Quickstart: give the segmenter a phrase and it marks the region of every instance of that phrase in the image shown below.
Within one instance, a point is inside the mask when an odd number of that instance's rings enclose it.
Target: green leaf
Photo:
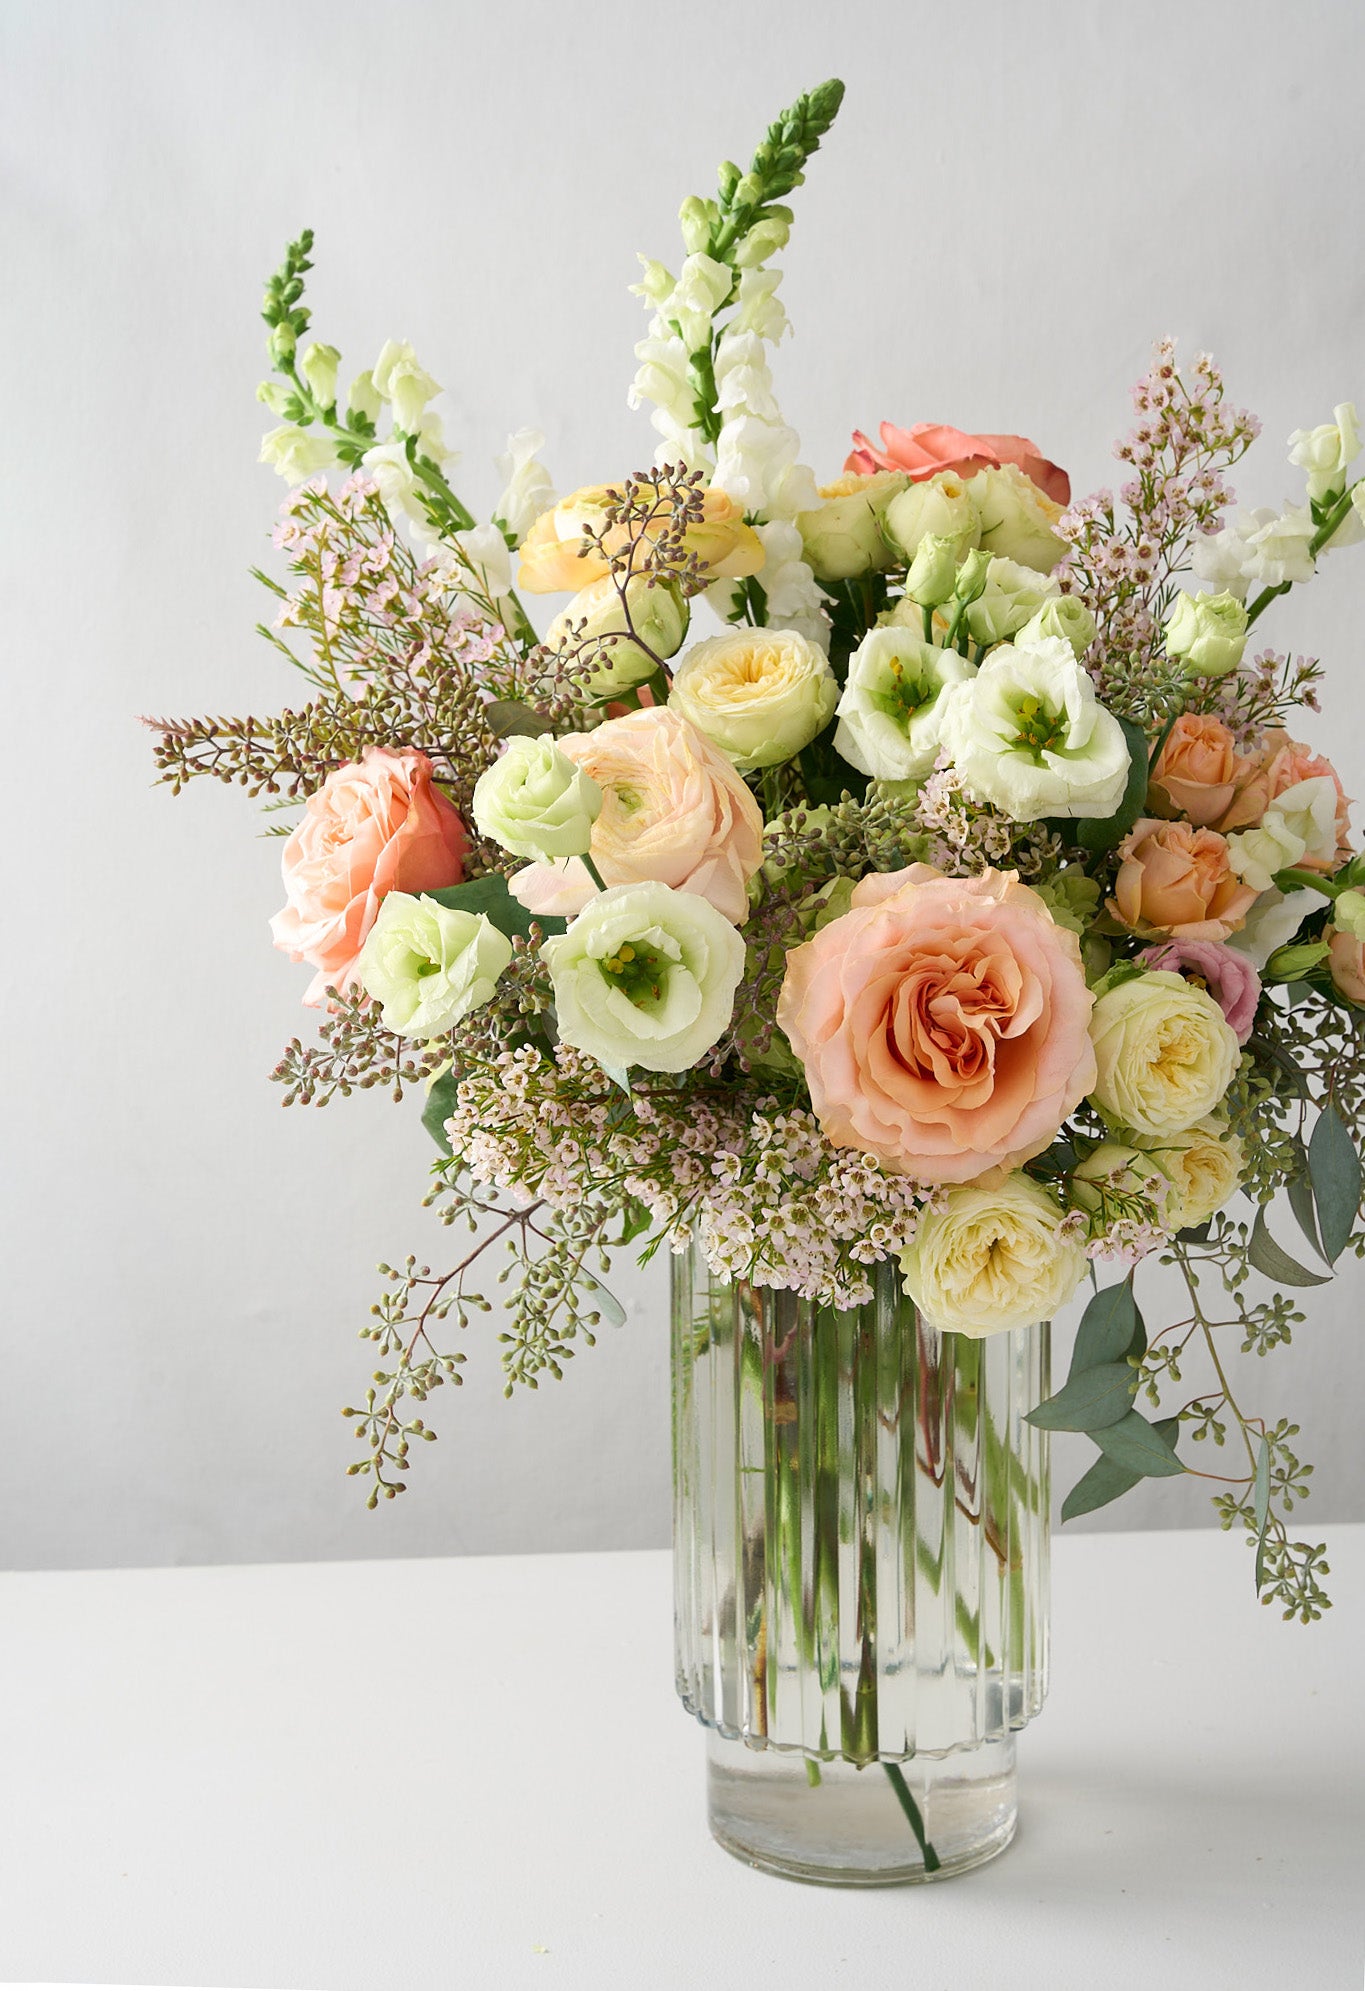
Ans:
[[[1259,1445],[1254,1478],[1254,1510],[1257,1528],[1257,1540],[1254,1578],[1256,1591],[1259,1596],[1263,1583],[1266,1535],[1269,1515],[1270,1473],[1270,1444],[1267,1436],[1263,1434]]]
[[[501,739],[519,735],[535,737],[553,730],[553,722],[523,703],[513,700],[494,700],[485,708],[486,716],[495,735]]]
[[[1338,1259],[1351,1238],[1360,1206],[1362,1182],[1361,1161],[1353,1140],[1336,1108],[1330,1102],[1320,1113],[1308,1145],[1308,1165],[1324,1256],[1330,1264]]]
[[[1255,1269],[1277,1284],[1293,1286],[1315,1286],[1329,1281],[1331,1275],[1312,1272],[1302,1267],[1281,1248],[1271,1235],[1266,1222],[1265,1206],[1257,1209],[1249,1245],[1249,1259]]]
[[[1078,1327],[1068,1378],[1074,1378],[1083,1370],[1120,1361],[1127,1355],[1141,1321],[1131,1285],[1126,1282],[1097,1291],[1087,1306]]]
[[[452,1152],[445,1130],[445,1123],[455,1108],[457,1083],[454,1071],[447,1071],[439,1076],[429,1089],[422,1113],[422,1124],[435,1141],[442,1153],[449,1156]]]
[[[1130,1412],[1137,1374],[1126,1361],[1109,1361],[1085,1368],[1071,1377],[1059,1392],[1029,1413],[1026,1420],[1039,1429],[1093,1431],[1116,1423]]]
[[[616,1242],[620,1245],[627,1245],[651,1230],[654,1221],[647,1206],[637,1198],[630,1196],[624,1207],[620,1232]]]
[[[625,1325],[627,1316],[624,1307],[614,1293],[594,1279],[586,1278],[582,1281],[584,1291],[592,1296],[592,1310],[598,1312],[606,1323],[617,1328]]]
[[[1318,1222],[1306,1151],[1301,1142],[1296,1139],[1293,1144],[1294,1170],[1287,1183],[1287,1195],[1291,1210],[1302,1233],[1316,1253],[1325,1256],[1318,1230]]]
[[[1061,1517],[1064,1522],[1109,1504],[1136,1486],[1144,1475],[1126,1468],[1102,1454],[1068,1493],[1062,1505]],[[1162,1421],[1151,1427],[1172,1450],[1180,1419],[1173,1417]]]
[[[1097,1429],[1091,1435],[1109,1459],[1141,1477],[1161,1477],[1181,1474],[1186,1469],[1175,1456],[1173,1448],[1139,1412],[1131,1409],[1126,1416],[1114,1424]]]
[[[1290,1089],[1296,1097],[1306,1098],[1310,1097],[1307,1079],[1301,1067],[1282,1047],[1254,1033],[1248,1041],[1247,1047],[1257,1059],[1270,1061],[1290,1082]]]
[[[1086,851],[1101,853],[1114,849],[1128,833],[1141,814],[1146,800],[1149,772],[1148,756],[1149,746],[1145,732],[1132,720],[1120,716],[1119,723],[1123,730],[1130,755],[1128,778],[1123,797],[1116,812],[1111,817],[1081,819],[1076,826],[1076,839]]]
[[[463,884],[423,891],[421,895],[451,909],[484,914],[507,938],[528,937],[533,920],[546,935],[563,933],[566,927],[565,919],[542,915],[533,915],[510,895],[506,882],[500,874],[491,873]]]

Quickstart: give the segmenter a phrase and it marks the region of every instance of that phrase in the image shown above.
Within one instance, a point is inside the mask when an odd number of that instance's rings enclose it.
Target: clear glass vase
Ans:
[[[708,1730],[710,1828],[721,1845],[757,1867],[809,1881],[870,1885],[920,1880],[971,1868],[1005,1849],[1016,1826],[1014,1733],[1039,1710],[1046,1690],[1049,1532],[1047,1438],[1023,1418],[1049,1391],[1047,1325],[979,1339],[940,1334],[922,1322],[891,1265],[877,1268],[872,1302],[842,1313],[773,1290],[714,1278],[697,1250],[674,1259],[672,1316],[676,1677],[681,1700]]]

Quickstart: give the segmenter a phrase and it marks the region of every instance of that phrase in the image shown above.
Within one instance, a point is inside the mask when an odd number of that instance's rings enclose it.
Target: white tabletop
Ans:
[[[1360,1991],[1365,1944],[1362,1843],[1365,1527],[1326,1529],[1338,1607],[1317,1627],[1288,1626],[1253,1602],[1248,1554],[1218,1532],[1063,1537],[1056,1546],[1054,1692],[1041,1720],[1020,1740],[1022,1822],[1015,1846],[989,1867],[939,1886],[854,1893],[802,1887],[758,1875],[717,1850],[705,1833],[702,1735],[672,1700],[668,1556],[647,1553],[0,1576],[0,1980],[277,1987],[296,1991],[521,1991],[888,1985],[922,1991],[1075,1986]]]

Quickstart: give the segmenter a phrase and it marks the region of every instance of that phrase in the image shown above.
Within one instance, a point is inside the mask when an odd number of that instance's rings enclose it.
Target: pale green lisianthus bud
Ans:
[[[1286,983],[1302,979],[1329,957],[1330,947],[1326,940],[1291,943],[1280,947],[1272,952],[1262,973],[1262,980],[1268,983]]]
[[[869,476],[851,474],[820,490],[824,502],[819,509],[797,515],[806,560],[818,577],[829,582],[852,578],[892,565],[894,557],[882,528],[887,504],[907,485],[904,474],[881,471]]]
[[[836,709],[840,720],[834,738],[835,748],[854,769],[882,781],[918,780],[932,771],[942,740],[942,723],[951,690],[974,675],[974,667],[954,651],[945,651],[906,627],[886,626],[869,631],[850,658],[847,680]]]
[[[1097,626],[1094,617],[1077,596],[1061,594],[1046,600],[1019,632],[1017,640],[1021,645],[1057,636],[1068,642],[1077,658],[1083,655],[1095,637]]]
[[[789,760],[820,733],[833,715],[840,689],[820,646],[795,632],[764,628],[746,628],[696,644],[688,650],[674,677],[669,704],[732,759],[741,774]]]
[[[406,434],[417,433],[425,407],[441,390],[439,383],[420,366],[410,342],[390,339],[385,344],[371,372],[373,386],[380,399],[392,403],[394,427]]]
[[[673,583],[635,574],[625,584],[625,603],[613,576],[607,574],[581,590],[551,624],[546,634],[545,646],[556,653],[577,652],[579,662],[592,665],[592,675],[581,682],[585,697],[594,700],[608,699],[643,683],[680,648],[689,627],[689,607]]]
[[[514,951],[511,942],[485,915],[444,907],[432,898],[391,891],[385,898],[359,956],[358,975],[366,993],[383,1006],[384,1027],[408,1038],[425,1039],[444,1034],[469,1013],[488,1002]]]
[[[694,1066],[716,1043],[732,1018],[735,994],[745,963],[745,943],[729,920],[700,896],[651,881],[614,887],[590,901],[564,934],[544,943],[541,950],[552,977],[560,1039],[613,1070],[638,1066],[651,1071],[678,1072]]]
[[[980,597],[986,586],[991,563],[991,556],[980,549],[973,549],[962,562],[959,568],[953,598],[961,604],[970,604]]]
[[[907,560],[913,559],[923,538],[930,534],[952,540],[959,561],[978,544],[981,520],[967,483],[956,472],[946,471],[926,480],[913,483],[893,499],[886,509],[886,529]]]
[[[602,807],[602,791],[595,781],[557,748],[551,736],[516,736],[509,740],[502,757],[479,778],[472,797],[472,814],[480,831],[514,855],[549,861],[581,855],[589,850],[592,828]]]
[[[1216,594],[1179,594],[1163,629],[1167,656],[1183,661],[1192,674],[1218,678],[1237,668],[1247,641],[1248,613],[1244,603],[1228,591]]]
[[[955,544],[950,538],[930,533],[921,539],[911,562],[905,581],[905,594],[922,608],[939,608],[953,597],[957,583],[957,554]]]
[[[1064,509],[1046,496],[1016,464],[982,468],[970,481],[970,491],[981,520],[979,544],[992,554],[1005,557],[1043,573],[1051,572],[1067,551],[1067,543],[1055,529]]]
[[[1332,921],[1336,928],[1346,932],[1356,939],[1365,940],[1365,892],[1352,888],[1338,895],[1333,904]]]
[[[362,415],[373,423],[377,420],[382,404],[380,397],[375,389],[372,372],[366,371],[356,375],[348,389],[347,404],[349,412]]]
[[[293,424],[285,424],[267,433],[262,441],[259,460],[272,466],[289,484],[300,484],[338,460],[332,439],[322,430],[305,429]]]
[[[303,352],[298,363],[298,370],[318,406],[325,411],[335,405],[337,374],[341,356],[338,349],[328,344],[313,341]]]
[[[1048,601],[1060,595],[1059,583],[1035,570],[1003,557],[991,556],[982,591],[967,609],[967,628],[977,644],[997,644],[1017,635]]]

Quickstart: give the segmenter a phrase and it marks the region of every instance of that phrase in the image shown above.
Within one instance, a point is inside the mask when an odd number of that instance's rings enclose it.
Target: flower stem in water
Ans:
[[[920,1848],[926,1873],[936,1873],[941,1867],[940,1859],[925,1834],[923,1819],[915,1799],[898,1764],[886,1762],[883,1767]]]

